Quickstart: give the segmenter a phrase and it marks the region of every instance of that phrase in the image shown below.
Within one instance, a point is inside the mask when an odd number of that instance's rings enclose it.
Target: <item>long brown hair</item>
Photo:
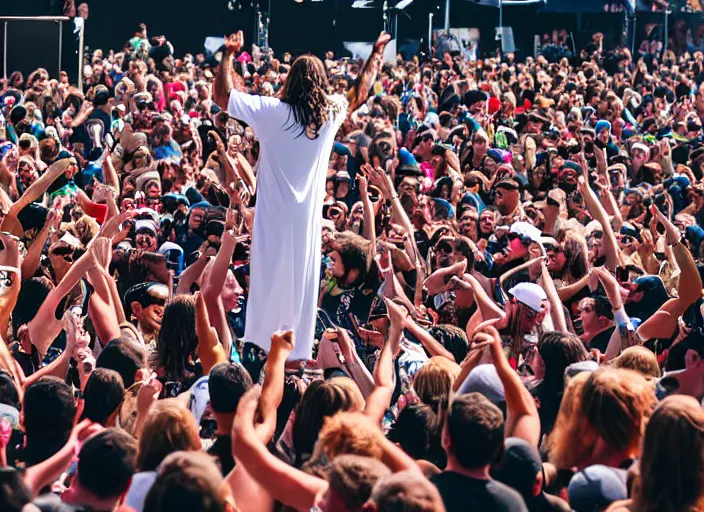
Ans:
[[[317,57],[310,55],[302,55],[296,59],[292,65],[285,82],[280,92],[279,99],[290,106],[290,113],[288,121],[288,128],[300,130],[299,136],[304,134],[311,139],[316,139],[323,125],[330,119],[332,104],[327,95],[329,85],[325,68],[323,64]]]
[[[640,464],[640,474],[634,490],[634,504],[636,510],[644,512],[679,512],[699,509],[704,495],[704,412],[694,398],[681,396],[673,396],[665,399],[655,410],[646,428]]]

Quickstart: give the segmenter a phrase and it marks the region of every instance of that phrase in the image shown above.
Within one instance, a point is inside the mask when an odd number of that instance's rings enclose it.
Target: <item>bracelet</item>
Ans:
[[[673,243],[672,244],[668,244],[668,247],[673,247],[678,244],[682,244],[684,247],[684,243],[683,243],[686,238],[686,235],[683,233],[681,233],[681,235],[679,239]]]

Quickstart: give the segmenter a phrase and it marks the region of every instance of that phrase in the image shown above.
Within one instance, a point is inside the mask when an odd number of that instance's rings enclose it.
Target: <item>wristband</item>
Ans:
[[[679,239],[673,243],[672,244],[668,244],[668,247],[673,247],[677,245],[678,244],[682,244],[684,247],[684,241],[686,240],[686,236],[685,233],[681,233],[681,235]]]

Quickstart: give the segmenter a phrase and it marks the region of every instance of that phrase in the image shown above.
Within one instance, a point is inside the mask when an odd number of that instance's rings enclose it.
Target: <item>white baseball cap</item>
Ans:
[[[517,234],[521,236],[529,238],[532,241],[539,244],[541,243],[541,231],[530,223],[522,221],[518,221],[513,223],[510,228],[510,233]]]
[[[547,296],[543,288],[533,283],[527,283],[519,283],[509,290],[509,293],[518,301],[534,310],[539,313],[542,309],[542,301],[547,299]]]

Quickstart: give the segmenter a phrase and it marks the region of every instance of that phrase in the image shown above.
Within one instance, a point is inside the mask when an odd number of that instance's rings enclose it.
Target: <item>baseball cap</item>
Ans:
[[[541,231],[530,223],[522,221],[512,223],[509,232],[512,234],[516,234],[528,238],[532,241],[536,243],[540,244],[542,236]]]
[[[509,293],[518,301],[534,310],[539,313],[542,309],[542,301],[547,299],[547,296],[543,288],[533,283],[527,283],[519,283],[509,290]]]
[[[154,222],[149,220],[139,220],[135,222],[135,234],[142,230],[149,230],[155,236],[157,236],[157,231]]]
[[[603,510],[615,501],[628,498],[627,485],[627,470],[614,468],[602,465],[592,465],[576,473],[570,481],[568,488],[569,502],[574,512],[591,512],[595,510]]]
[[[536,479],[537,474],[542,472],[542,464],[540,455],[537,449],[525,440],[515,437],[505,439],[504,450],[499,466],[492,472],[492,476],[497,480],[507,485],[516,490],[523,496],[532,496],[532,492]]]
[[[498,404],[505,402],[505,393],[503,385],[493,364],[482,364],[473,369],[459,388],[458,393],[460,395],[476,392],[481,394],[493,403]]]
[[[586,360],[573,363],[566,368],[564,374],[564,378],[571,378],[583,372],[591,372],[596,371],[599,367],[598,362],[591,360]]]
[[[634,237],[638,242],[642,242],[641,236],[637,229],[631,224],[625,222],[620,229],[620,234],[624,235],[628,235]]]
[[[637,142],[632,145],[631,149],[631,153],[636,150],[640,150],[646,153],[647,154],[649,154],[649,147],[644,144],[640,142]]]
[[[519,180],[512,178],[503,178],[500,182],[496,184],[496,188],[499,188],[511,190],[516,190],[520,191],[523,187]]]

